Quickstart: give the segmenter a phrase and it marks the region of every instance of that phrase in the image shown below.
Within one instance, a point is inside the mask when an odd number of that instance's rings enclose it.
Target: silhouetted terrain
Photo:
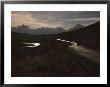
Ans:
[[[89,77],[87,76],[93,77],[100,76],[100,63],[98,63],[89,58],[86,58],[86,57],[79,54],[74,48],[70,50],[70,46],[73,44],[68,42],[59,41],[56,39],[60,39],[69,41],[73,42],[74,41],[78,43],[78,45],[82,46],[90,50],[90,52],[97,51],[97,54],[99,57],[100,53],[100,22],[97,22],[97,23],[90,25],[89,26],[80,28],[73,31],[63,32],[58,34],[40,35],[32,35],[14,32],[12,32],[12,42],[11,47],[12,47],[11,51],[12,59],[11,66],[12,64],[12,71],[11,69],[12,76],[18,76],[16,77],[24,76],[31,77],[35,76],[42,77],[58,77],[56,76],[65,77],[67,76],[72,77],[80,77],[78,76],[85,77]],[[26,47],[27,45],[23,43],[29,43],[40,43],[40,45],[36,47]],[[101,58],[96,58],[99,59]]]
[[[51,34],[55,34],[67,31],[65,30],[64,29],[59,27],[55,28],[43,27],[35,29],[31,29],[27,26],[29,25],[24,25],[23,23],[23,25],[15,27],[12,27],[12,30],[13,32],[22,33],[34,35],[44,35],[48,34],[46,35]]]
[[[72,31],[78,29],[85,27],[84,26],[80,24],[78,24],[72,28],[71,28],[67,31]]]
[[[59,37],[66,40],[73,41],[73,40],[83,46],[91,49],[100,50],[100,22],[96,22],[95,24],[92,24],[88,26],[78,29],[75,30],[70,32],[67,32],[59,34]]]

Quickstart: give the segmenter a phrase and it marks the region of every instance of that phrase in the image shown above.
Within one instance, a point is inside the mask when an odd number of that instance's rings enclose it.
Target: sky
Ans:
[[[100,12],[98,11],[12,11],[11,16],[11,23],[12,27],[16,27],[16,26],[24,24],[29,26],[32,29],[36,29],[42,27],[50,27],[52,28],[61,27],[67,30],[70,28],[74,27],[77,24],[81,24],[85,26],[89,25],[90,24],[94,23],[100,20]]]

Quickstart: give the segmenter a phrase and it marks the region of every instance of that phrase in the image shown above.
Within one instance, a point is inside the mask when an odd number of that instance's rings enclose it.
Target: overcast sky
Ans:
[[[53,28],[57,27],[61,27],[67,29],[68,29],[75,26],[77,24],[81,24],[85,25],[85,26],[96,22],[100,20],[100,12],[98,11],[13,11],[11,15],[12,21],[12,26],[15,26],[25,24],[29,26],[30,28],[34,28],[35,29],[41,27],[53,27]]]

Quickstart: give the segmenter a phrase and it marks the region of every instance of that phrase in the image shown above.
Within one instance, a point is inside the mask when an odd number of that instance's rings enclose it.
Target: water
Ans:
[[[36,47],[40,45],[40,43],[23,43],[29,46],[25,46],[28,47]]]

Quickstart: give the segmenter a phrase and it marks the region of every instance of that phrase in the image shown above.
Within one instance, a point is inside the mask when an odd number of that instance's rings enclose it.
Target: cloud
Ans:
[[[56,22],[55,23],[53,22],[52,24],[52,21],[50,21],[38,18],[33,18],[31,14],[29,13],[30,14],[26,13],[25,15],[25,12],[19,12],[21,13],[17,12],[12,12],[11,18],[12,18],[11,24],[13,25],[11,26],[15,26],[24,24],[28,25],[33,28],[42,27],[49,27],[47,26],[54,27],[52,26],[57,27],[62,25]]]
[[[97,21],[101,19],[99,18],[78,18],[76,19],[67,19],[65,20],[65,19],[61,21],[91,21],[97,20]]]
[[[78,23],[80,23],[86,25],[90,23],[92,23],[100,20],[100,12],[96,11],[13,11],[11,16],[12,18],[12,26],[15,26],[25,24],[32,28],[43,27],[60,27],[69,28],[74,26]]]

